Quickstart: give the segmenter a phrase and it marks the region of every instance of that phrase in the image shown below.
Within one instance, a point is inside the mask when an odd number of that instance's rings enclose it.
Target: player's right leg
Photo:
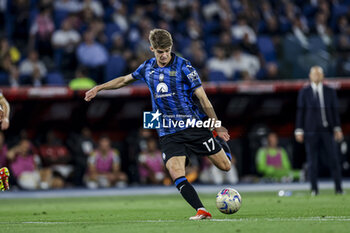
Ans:
[[[197,193],[191,184],[187,180],[185,176],[185,170],[186,156],[174,156],[166,161],[166,167],[169,172],[171,177],[175,183],[176,186],[185,200],[197,211],[197,215],[190,217],[190,221],[191,220],[211,219],[211,214],[206,210],[201,202]]]

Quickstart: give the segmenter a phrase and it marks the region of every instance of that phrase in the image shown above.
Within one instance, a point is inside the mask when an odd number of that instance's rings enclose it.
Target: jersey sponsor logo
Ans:
[[[168,91],[168,86],[164,83],[159,83],[156,88],[157,93],[167,93]]]
[[[170,97],[175,95],[174,91],[173,93],[158,94],[155,94],[155,98],[157,98]]]

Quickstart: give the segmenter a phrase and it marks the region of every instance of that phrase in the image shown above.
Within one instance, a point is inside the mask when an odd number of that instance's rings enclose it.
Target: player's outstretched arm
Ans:
[[[91,89],[85,93],[85,101],[89,101],[95,97],[99,91],[103,90],[118,89],[123,87],[135,81],[136,81],[132,76],[131,74],[127,74],[129,75],[119,77],[114,79],[110,81],[96,86]]]
[[[197,97],[198,98],[203,109],[209,118],[215,119],[216,122],[218,119],[213,107],[206,94],[202,86],[200,87],[198,87],[194,92],[194,93]],[[216,131],[219,137],[220,137],[226,141],[227,141],[231,138],[230,137],[226,128],[222,126],[214,129],[216,130]]]
[[[0,98],[0,116],[1,126],[1,130],[5,130],[9,128],[9,120],[10,106],[8,102],[5,97],[1,95]]]

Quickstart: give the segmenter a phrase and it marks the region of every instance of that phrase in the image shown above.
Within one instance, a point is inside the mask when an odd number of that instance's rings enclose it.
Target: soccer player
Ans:
[[[1,130],[4,130],[8,129],[9,125],[9,119],[10,107],[8,102],[1,92],[0,93],[0,114]]]
[[[5,130],[8,129],[9,125],[9,117],[10,107],[8,102],[1,92],[0,93],[0,118],[1,130]],[[8,180],[10,175],[8,169],[5,167],[4,167],[0,169],[0,190],[3,191],[8,190],[9,188],[9,184]]]
[[[119,77],[100,85],[98,85],[86,92],[84,100],[89,101],[96,96],[99,91],[104,90],[121,88],[137,80],[142,80],[148,85],[151,95],[153,110],[156,114],[152,117],[156,118],[160,115],[171,118],[172,122],[178,122],[190,119],[194,119],[197,121],[208,119],[213,119],[218,122],[217,116],[201,84],[200,78],[190,62],[185,59],[178,56],[171,52],[173,44],[171,35],[168,31],[161,29],[154,29],[149,33],[150,48],[155,57],[148,60],[139,66],[137,70],[132,73],[125,76]],[[156,130],[160,138],[160,144],[163,154],[163,158],[165,165],[182,196],[197,212],[196,216],[190,217],[191,220],[210,219],[211,215],[204,207],[195,190],[185,177],[185,168],[187,155],[190,153],[202,156],[208,156],[212,163],[220,169],[225,171],[229,171],[231,167],[231,162],[219,143],[214,139],[212,134],[208,128],[190,127],[186,125],[166,127],[164,125]],[[215,129],[219,136],[226,141],[229,140],[229,135],[226,129],[215,124]],[[198,106],[193,101],[193,94],[197,97],[204,112],[200,111]]]

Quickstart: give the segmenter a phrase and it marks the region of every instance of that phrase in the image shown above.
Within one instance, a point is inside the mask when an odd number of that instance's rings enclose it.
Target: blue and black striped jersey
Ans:
[[[166,124],[157,129],[159,136],[162,136],[174,133],[186,129],[186,126],[181,126],[167,125],[170,119],[174,122],[185,121],[188,119],[203,120],[207,115],[201,111],[192,99],[194,90],[202,85],[198,74],[189,61],[172,53],[172,58],[168,65],[164,67],[160,67],[158,66],[155,58],[151,58],[140,65],[136,71],[132,73],[133,79],[143,80],[148,86],[151,93],[153,111],[159,111],[162,115],[163,120]]]

